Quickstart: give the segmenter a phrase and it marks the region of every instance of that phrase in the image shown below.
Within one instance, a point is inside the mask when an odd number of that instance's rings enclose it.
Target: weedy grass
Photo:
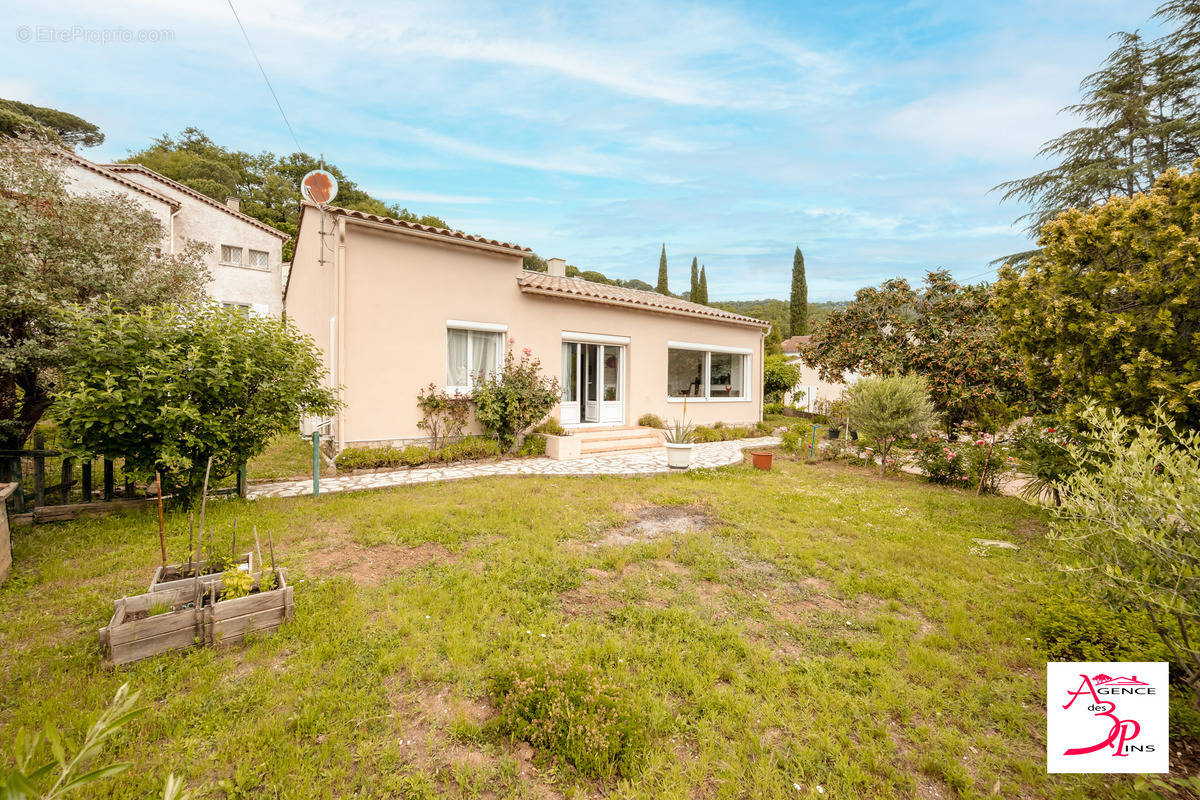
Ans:
[[[1034,623],[1062,582],[1049,564],[1042,512],[1006,497],[977,497],[901,478],[880,480],[866,470],[779,460],[769,473],[741,465],[714,471],[635,478],[493,478],[324,497],[209,503],[214,527],[267,530],[295,588],[296,617],[277,632],[225,650],[198,649],[156,657],[115,671],[102,668],[95,631],[109,620],[114,598],[143,591],[158,559],[154,510],[16,531],[13,576],[0,589],[0,744],[49,718],[75,736],[125,680],[153,707],[111,742],[112,756],[135,762],[130,772],[79,797],[150,797],[170,770],[183,775],[201,798],[796,797],[1136,797],[1130,779],[1044,774],[1044,663]],[[187,550],[186,517],[168,517],[170,553]],[[1021,550],[972,553],[973,537],[1014,540]]]

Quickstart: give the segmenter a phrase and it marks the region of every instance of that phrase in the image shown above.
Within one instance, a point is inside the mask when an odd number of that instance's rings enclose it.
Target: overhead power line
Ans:
[[[256,63],[281,116],[285,125],[295,144],[298,152],[305,152],[301,145],[264,68],[254,48],[231,0],[226,0],[241,31],[248,47]]]

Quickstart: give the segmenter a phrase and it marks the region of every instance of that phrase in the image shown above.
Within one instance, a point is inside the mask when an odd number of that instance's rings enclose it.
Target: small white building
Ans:
[[[169,253],[181,250],[189,239],[204,242],[207,247],[206,265],[212,277],[206,291],[210,297],[223,305],[240,307],[264,315],[279,317],[283,312],[282,281],[282,247],[289,235],[241,212],[239,199],[233,197],[222,203],[141,165],[131,164],[99,164],[64,150],[65,176],[70,190],[80,194],[122,193],[130,197],[158,220],[164,232],[163,250]]]
[[[854,382],[859,376],[853,373],[846,376],[843,382],[830,382],[822,379],[817,368],[806,363],[800,355],[801,347],[810,341],[811,335],[790,337],[782,342],[782,348],[788,361],[799,369],[801,376],[796,386],[784,395],[784,404],[809,412],[820,413],[823,405],[839,398],[847,385]]]

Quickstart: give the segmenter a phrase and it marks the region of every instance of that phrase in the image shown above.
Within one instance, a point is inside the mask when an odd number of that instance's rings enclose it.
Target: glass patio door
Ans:
[[[563,424],[622,424],[625,418],[624,401],[625,347],[581,342],[564,342],[562,348],[562,383],[561,420]]]

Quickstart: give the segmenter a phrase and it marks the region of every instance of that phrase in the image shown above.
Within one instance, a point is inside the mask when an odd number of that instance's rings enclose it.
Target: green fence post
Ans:
[[[313,498],[319,497],[320,454],[319,450],[320,444],[320,431],[313,431],[312,435],[313,451]]]
[[[247,464],[242,464],[239,468],[237,474],[236,492],[239,497],[245,498],[247,485]]]

